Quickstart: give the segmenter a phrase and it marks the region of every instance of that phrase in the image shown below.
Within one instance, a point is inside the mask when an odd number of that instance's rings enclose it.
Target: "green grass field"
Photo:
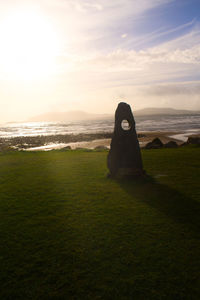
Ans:
[[[107,172],[106,161],[107,152],[62,151],[40,152],[13,152],[0,154],[0,299],[137,299],[200,299],[200,198],[200,147],[185,147],[176,149],[143,150],[142,154],[145,168],[150,177],[142,181],[111,180],[106,177]]]

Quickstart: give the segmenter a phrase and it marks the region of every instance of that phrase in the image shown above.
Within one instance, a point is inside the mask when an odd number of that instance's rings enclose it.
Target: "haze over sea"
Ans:
[[[67,122],[44,122],[12,123],[0,124],[0,138],[6,138],[28,136],[36,136],[45,135],[43,136],[51,135],[89,133],[108,132],[112,132],[114,127],[114,118],[107,119],[70,122],[66,121]],[[139,116],[135,117],[136,124],[136,128],[138,132],[158,131],[165,132],[167,131],[174,132],[175,135],[177,132],[181,133],[179,137],[182,141],[186,140],[188,135],[200,133],[200,114],[188,115],[161,115]]]

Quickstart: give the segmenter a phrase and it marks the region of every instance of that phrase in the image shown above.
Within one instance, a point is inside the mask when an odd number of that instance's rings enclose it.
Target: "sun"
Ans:
[[[23,10],[21,11],[15,11],[4,18],[0,25],[0,39],[1,43],[0,54],[0,62],[1,72],[3,71],[5,77],[9,79],[37,79],[46,77],[55,71],[56,59],[59,52],[59,41],[56,32],[46,17],[33,10]]]

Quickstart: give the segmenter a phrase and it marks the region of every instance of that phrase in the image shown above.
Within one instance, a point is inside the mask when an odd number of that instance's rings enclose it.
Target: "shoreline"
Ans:
[[[86,134],[72,134],[60,135],[34,136],[25,136],[5,138],[0,138],[0,151],[8,150],[25,151],[47,151],[59,149],[71,149],[84,148],[89,149],[102,148],[109,149],[112,136],[112,132],[96,132],[98,133]],[[186,141],[189,136],[199,136],[200,132],[198,129],[195,135],[195,130],[188,130],[186,131],[142,131],[138,132],[138,139],[141,147],[144,147],[147,143],[152,141],[153,139],[158,138],[164,143],[171,141],[175,141],[179,145]]]

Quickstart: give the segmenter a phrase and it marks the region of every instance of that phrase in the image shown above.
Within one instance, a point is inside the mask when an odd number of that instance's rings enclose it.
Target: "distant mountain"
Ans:
[[[106,119],[112,116],[113,115],[105,114],[95,114],[89,113],[82,111],[70,111],[66,112],[52,112],[44,114],[39,115],[31,118],[27,121],[32,122],[54,122],[58,121],[59,122],[70,121],[70,122],[74,121],[93,120],[102,119]]]
[[[149,115],[173,115],[196,114],[200,114],[200,111],[182,110],[175,109],[171,108],[145,108],[143,109],[142,109],[134,111],[134,115],[136,116]]]
[[[106,119],[113,118],[113,114],[97,114],[89,113],[82,111],[70,111],[66,112],[52,112],[44,114],[39,115],[31,118],[27,121],[32,122],[64,122],[68,121],[70,122],[74,121],[93,120]],[[172,115],[191,114],[200,114],[200,111],[183,110],[179,110],[170,108],[144,108],[144,109],[133,111],[134,116],[156,115]]]

